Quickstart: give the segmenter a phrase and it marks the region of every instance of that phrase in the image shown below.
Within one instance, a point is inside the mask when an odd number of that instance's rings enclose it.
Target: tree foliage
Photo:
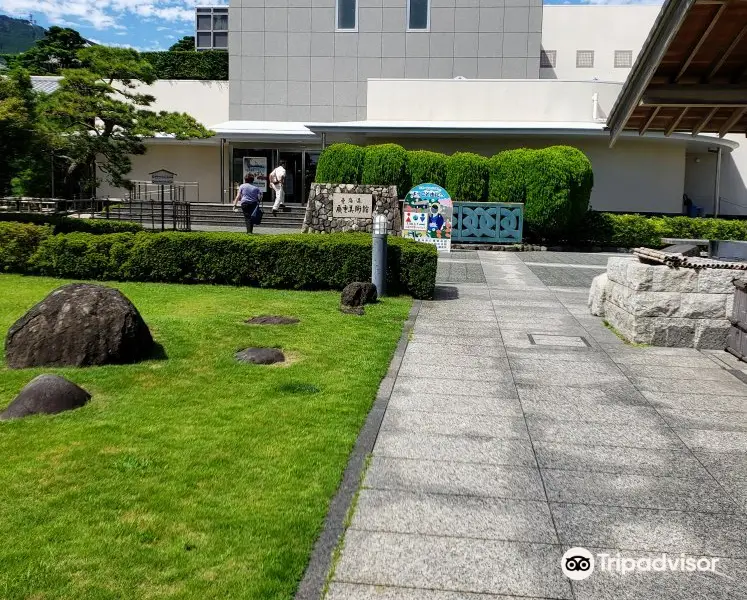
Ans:
[[[34,144],[34,130],[33,123],[35,112],[35,102],[30,79],[27,73],[21,70],[13,70],[6,76],[0,77],[0,157],[0,195],[6,195],[10,193],[13,179],[23,158],[30,152]]]
[[[195,51],[195,36],[184,36],[178,41],[172,45],[169,49],[170,52],[177,51]]]
[[[36,42],[34,46],[19,56],[17,60],[18,65],[28,70],[32,75],[59,74],[66,69],[78,68],[82,66],[77,53],[89,44],[78,32],[73,29],[54,26],[49,28],[44,38]]]

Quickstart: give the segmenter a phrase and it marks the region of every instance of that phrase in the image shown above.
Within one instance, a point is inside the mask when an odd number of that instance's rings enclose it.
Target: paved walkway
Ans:
[[[607,257],[577,254],[455,253],[440,261],[438,301],[424,303],[399,372],[327,600],[509,600],[513,598],[685,600],[747,598],[747,386],[726,353],[703,353],[687,349],[635,348],[625,345],[586,309],[587,281]],[[719,557],[718,573],[594,573],[586,580],[572,583],[560,572],[561,555],[573,545],[638,559],[662,554]]]

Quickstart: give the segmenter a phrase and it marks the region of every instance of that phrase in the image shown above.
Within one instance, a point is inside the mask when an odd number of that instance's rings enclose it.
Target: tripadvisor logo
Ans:
[[[594,570],[594,555],[585,548],[575,547],[566,551],[561,560],[561,567],[564,575],[570,579],[578,581],[583,580],[590,576]]]
[[[573,580],[580,581],[589,577],[595,571],[595,566],[600,571],[615,572],[625,574],[635,571],[650,572],[676,571],[683,572],[716,572],[716,568],[719,558],[705,557],[691,557],[683,553],[673,556],[664,553],[660,555],[637,558],[631,557],[625,557],[618,553],[614,555],[607,553],[601,553],[596,556],[586,549],[581,547],[575,547],[566,551],[561,560],[561,568],[565,576]]]

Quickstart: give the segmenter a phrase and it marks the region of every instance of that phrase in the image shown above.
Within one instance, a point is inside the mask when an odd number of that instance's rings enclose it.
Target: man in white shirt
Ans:
[[[284,207],[284,186],[286,175],[286,161],[280,161],[279,166],[270,173],[269,178],[270,187],[271,187],[275,194],[275,199],[272,210],[273,215],[277,214],[277,211],[282,207]]]

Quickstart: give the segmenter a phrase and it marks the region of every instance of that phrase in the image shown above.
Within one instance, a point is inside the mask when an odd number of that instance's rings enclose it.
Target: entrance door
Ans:
[[[300,204],[303,202],[303,173],[302,152],[279,152],[279,161],[285,161],[286,175],[285,188],[285,202]]]

